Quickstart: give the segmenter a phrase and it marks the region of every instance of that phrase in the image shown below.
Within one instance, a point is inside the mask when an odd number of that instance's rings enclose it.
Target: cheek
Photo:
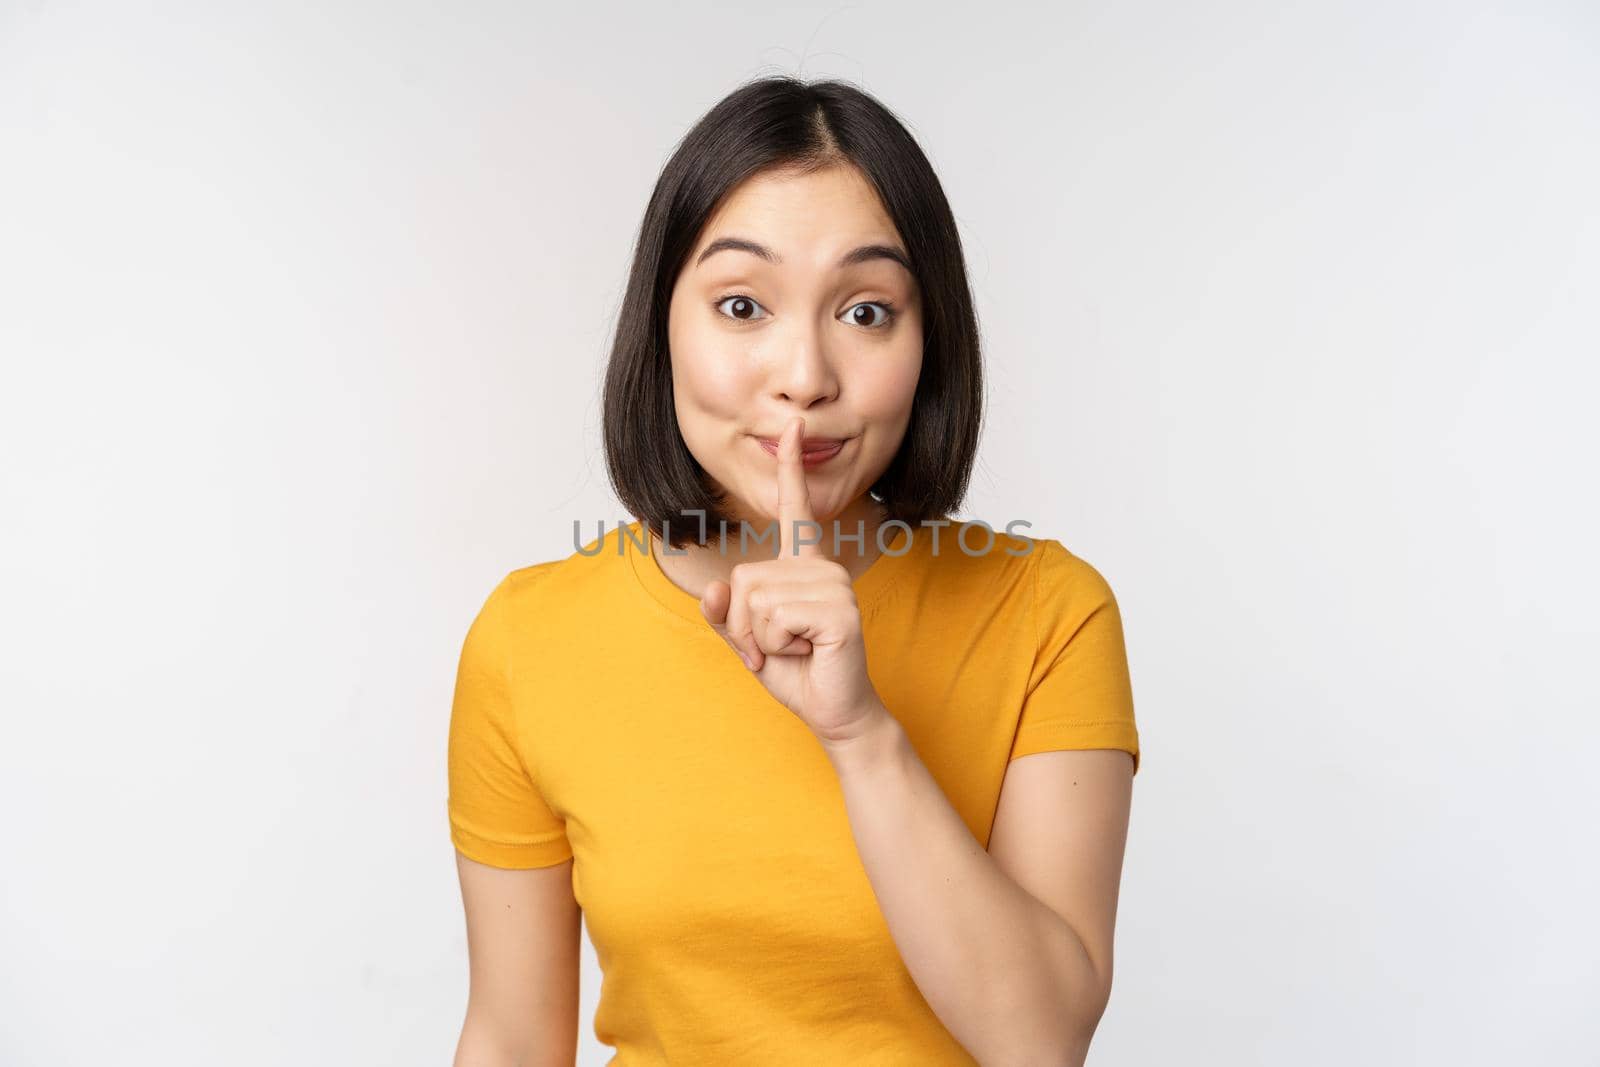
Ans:
[[[681,422],[707,417],[732,420],[748,410],[751,392],[755,384],[750,359],[727,349],[728,341],[714,332],[691,329],[672,329],[669,336],[675,403]]]
[[[871,361],[861,368],[855,391],[857,411],[867,420],[896,426],[909,418],[920,373],[920,357],[914,355],[898,359]]]
[[[753,382],[749,371],[736,360],[692,357],[680,361],[674,358],[674,386],[679,405],[694,412],[725,418],[733,418],[748,409]]]

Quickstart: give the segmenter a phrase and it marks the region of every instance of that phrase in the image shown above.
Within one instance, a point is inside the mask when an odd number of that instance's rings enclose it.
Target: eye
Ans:
[[[747,296],[740,294],[730,294],[719,298],[713,302],[712,306],[718,313],[741,322],[754,321],[757,317],[754,311],[762,306]],[[731,304],[733,309],[731,313],[720,310],[724,304]]]
[[[860,302],[846,312],[852,324],[862,326],[869,329],[880,329],[886,327],[895,317],[894,305],[887,301]],[[879,308],[883,310],[881,316],[877,320],[872,320],[872,311],[867,311],[863,316],[863,309]]]

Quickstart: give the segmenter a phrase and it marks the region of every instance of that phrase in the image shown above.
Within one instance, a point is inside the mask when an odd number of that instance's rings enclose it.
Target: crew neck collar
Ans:
[[[652,544],[659,545],[659,537],[652,532],[648,538],[638,520],[617,531],[623,542],[630,569],[641,588],[665,610],[714,635],[700,608],[699,599],[676,585],[661,568],[660,562],[651,552]],[[859,611],[864,615],[890,587],[909,561],[905,559],[918,551],[917,540],[909,529],[898,524],[890,527],[890,540],[884,542],[886,548],[852,583]]]

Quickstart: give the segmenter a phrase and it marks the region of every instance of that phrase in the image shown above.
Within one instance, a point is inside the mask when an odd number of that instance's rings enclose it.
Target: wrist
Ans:
[[[825,752],[840,773],[876,764],[894,756],[905,739],[904,729],[881,701],[875,701],[873,708],[864,716],[861,728],[848,737],[821,741]]]

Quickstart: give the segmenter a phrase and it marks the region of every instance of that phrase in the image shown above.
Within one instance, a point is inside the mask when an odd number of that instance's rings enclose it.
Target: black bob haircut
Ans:
[[[722,99],[684,136],[659,176],[643,217],[606,371],[603,393],[603,433],[608,475],[620,502],[648,529],[679,549],[699,538],[703,511],[706,542],[718,542],[720,521],[739,528],[683,440],[675,414],[668,337],[668,311],[673,287],[708,218],[728,194],[744,180],[769,169],[809,172],[833,165],[853,165],[875,190],[906,246],[923,307],[924,353],[906,435],[889,466],[869,490],[892,518],[912,526],[951,515],[962,504],[974,464],[983,413],[981,355],[977,321],[955,220],[933,168],[913,137],[884,105],[860,89],[837,79],[807,82],[783,74],[747,82]]]

